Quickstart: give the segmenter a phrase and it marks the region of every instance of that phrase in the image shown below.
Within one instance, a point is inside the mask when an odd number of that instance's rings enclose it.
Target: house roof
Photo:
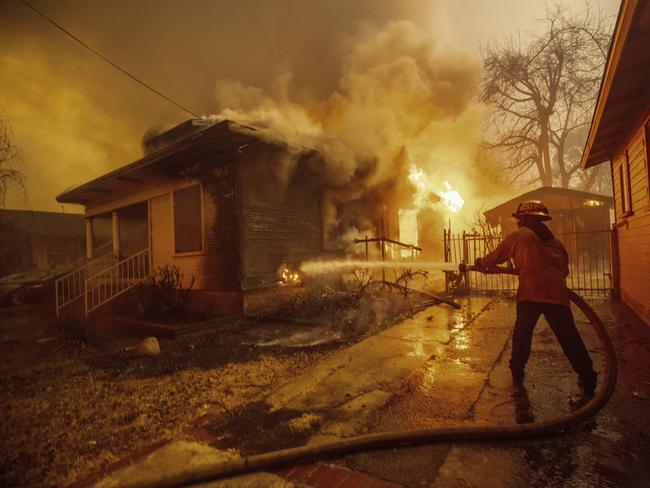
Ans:
[[[581,162],[582,168],[588,168],[609,160],[621,150],[650,111],[650,0],[622,0],[596,105]]]
[[[80,214],[67,214],[55,212],[34,211],[26,210],[9,210],[5,209],[0,211],[0,219],[18,230],[32,235],[41,236],[85,236],[84,216]]]
[[[226,120],[216,123],[207,124],[203,121],[198,120],[194,121],[190,120],[181,124],[167,133],[179,132],[178,127],[185,129],[180,133],[189,135],[166,145],[140,159],[78,186],[66,190],[56,197],[57,202],[68,203],[85,204],[100,195],[108,195],[114,191],[118,191],[143,180],[151,169],[172,168],[177,170],[200,158],[208,156],[233,160],[232,156],[237,154],[247,144],[261,139],[261,134],[257,129]],[[188,125],[194,125],[195,130],[186,130]]]
[[[516,210],[520,202],[528,200],[541,200],[551,209],[568,209],[575,208],[577,203],[579,207],[585,202],[599,202],[601,206],[613,206],[613,197],[605,195],[567,188],[551,187],[540,187],[522,194],[492,208],[484,212],[484,214],[488,220],[499,215],[506,214],[509,216]]]

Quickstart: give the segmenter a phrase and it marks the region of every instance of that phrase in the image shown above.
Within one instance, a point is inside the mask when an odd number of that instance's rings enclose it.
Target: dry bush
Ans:
[[[97,343],[95,339],[96,329],[94,322],[91,320],[72,317],[60,317],[53,324],[53,330],[56,337],[63,347],[78,345],[88,345]]]
[[[360,268],[356,269],[352,272],[352,284],[355,290],[360,291],[364,289],[372,281],[372,277],[369,268]]]
[[[162,265],[143,283],[138,286],[135,293],[139,314],[145,318],[160,318],[185,315],[188,311],[191,297],[191,290],[195,281],[194,275],[188,287],[183,286],[183,274],[177,266]]]
[[[425,279],[428,278],[428,272],[425,270],[414,270],[407,268],[403,268],[401,273],[398,277],[396,270],[394,273],[394,283],[400,291],[404,296],[408,296],[409,289],[408,284],[419,275]]]

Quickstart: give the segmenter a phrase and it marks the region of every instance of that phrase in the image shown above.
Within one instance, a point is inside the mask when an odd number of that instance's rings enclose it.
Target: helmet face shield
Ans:
[[[511,215],[516,218],[521,218],[525,216],[533,217],[541,221],[551,220],[551,217],[547,208],[541,201],[535,200],[531,200],[520,203],[516,212]]]

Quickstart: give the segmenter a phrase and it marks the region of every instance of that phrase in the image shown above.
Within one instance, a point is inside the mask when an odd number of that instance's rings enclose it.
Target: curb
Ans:
[[[402,488],[402,485],[389,481],[345,468],[321,463],[300,465],[278,471],[275,474],[289,480],[304,484],[314,488]]]
[[[164,439],[144,447],[110,464],[96,472],[72,484],[70,488],[87,488],[92,486],[99,482],[102,479],[114,472],[147,456],[170,442],[170,439]]]

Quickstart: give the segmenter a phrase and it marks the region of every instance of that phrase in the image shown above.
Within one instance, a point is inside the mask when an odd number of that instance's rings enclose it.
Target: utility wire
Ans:
[[[44,13],[33,6],[25,0],[19,0],[24,4],[48,22],[66,34],[84,47],[103,60],[144,87],[148,89],[177,107],[198,119],[199,116],[190,110],[181,105],[162,93],[119,66],[115,63],[94,49],[79,38],[70,32],[50,18]]]

